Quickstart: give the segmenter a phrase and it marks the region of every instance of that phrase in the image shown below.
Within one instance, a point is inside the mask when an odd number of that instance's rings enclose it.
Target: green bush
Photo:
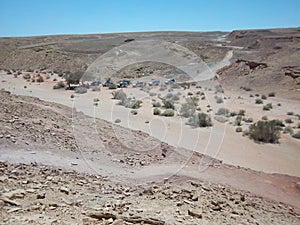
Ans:
[[[110,89],[117,89],[117,85],[115,84],[109,84],[108,87]]]
[[[66,85],[65,84],[63,81],[60,81],[56,83],[53,87],[53,89],[58,89],[65,88]]]
[[[161,114],[161,110],[158,108],[154,108],[153,113],[153,115],[160,115]]]
[[[222,115],[227,116],[229,114],[229,110],[225,108],[219,108],[217,112],[214,114],[218,115]]]
[[[205,113],[198,113],[194,115],[190,118],[189,119],[187,123],[187,125],[189,125],[195,127],[208,127],[212,126],[212,124],[210,116]]]
[[[161,103],[159,102],[153,102],[152,105],[154,107],[161,107]]]
[[[237,127],[235,131],[238,132],[242,132],[243,131],[242,127]]]
[[[238,115],[235,120],[234,125],[237,126],[241,126],[242,118],[242,116],[240,115]]]
[[[116,119],[115,122],[116,123],[120,123],[122,121],[120,119]]]
[[[142,101],[140,100],[134,100],[136,101],[126,103],[125,107],[127,108],[136,109],[140,108],[142,103]]]
[[[43,77],[39,75],[36,80],[36,82],[40,83],[43,82],[44,82],[44,78]]]
[[[255,102],[255,104],[263,104],[263,101],[260,99],[256,99]]]
[[[271,92],[267,95],[270,97],[275,97],[275,92]]]
[[[175,115],[174,110],[170,109],[166,109],[161,115],[167,117],[173,117]]]
[[[288,126],[284,128],[283,133],[292,135],[294,132],[292,127],[290,126]]]
[[[268,111],[273,108],[272,105],[272,103],[269,103],[263,106],[263,110]]]
[[[261,99],[266,100],[267,99],[266,95],[263,94],[261,97]]]
[[[216,103],[220,104],[224,102],[222,97],[217,97],[216,99]]]
[[[258,121],[257,123],[250,125],[249,130],[249,137],[255,141],[259,142],[270,143],[278,143],[278,141],[280,137],[279,131],[276,128],[276,121],[274,120],[270,120],[272,121]]]
[[[285,123],[291,124],[292,122],[293,124],[293,120],[289,118],[287,118],[286,120],[285,118]]]
[[[75,89],[75,93],[82,94],[87,93],[87,88],[83,87],[78,87]]]
[[[235,112],[230,112],[229,116],[232,117],[236,116],[238,114]]]
[[[175,107],[173,101],[164,99],[161,101],[163,102],[163,106],[167,109],[175,109]]]
[[[186,98],[186,102],[182,104],[181,109],[180,107],[179,113],[181,116],[186,118],[190,117],[195,113],[197,106],[195,102],[193,97],[189,98]]]
[[[228,121],[228,118],[227,118],[223,116],[215,116],[214,119],[219,122],[222,123],[224,123]]]
[[[246,111],[242,109],[240,111],[239,109],[238,115],[243,116],[245,116],[245,113]]]
[[[25,80],[30,80],[31,76],[30,74],[24,74],[23,77]]]
[[[290,116],[294,115],[294,112],[287,112],[287,115],[292,115]]]
[[[131,114],[136,115],[138,114],[137,110],[131,110]]]

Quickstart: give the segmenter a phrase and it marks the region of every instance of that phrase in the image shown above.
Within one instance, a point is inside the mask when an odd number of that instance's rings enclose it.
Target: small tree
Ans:
[[[82,77],[84,73],[85,72],[79,71],[76,72],[67,74],[65,78],[68,86],[70,87],[71,84],[79,84],[80,80]]]
[[[250,125],[249,130],[249,137],[254,140],[258,142],[271,143],[278,143],[278,139],[280,138],[280,135],[278,130],[276,126],[276,121],[274,120],[270,120],[272,121],[258,121],[257,123]]]
[[[199,113],[194,115],[188,120],[187,124],[195,127],[207,127],[212,126],[212,124],[210,116],[205,113]]]

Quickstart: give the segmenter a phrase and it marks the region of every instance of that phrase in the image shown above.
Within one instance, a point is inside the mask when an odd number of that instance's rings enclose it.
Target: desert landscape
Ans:
[[[0,38],[0,80],[1,84],[0,99],[0,171],[0,203],[1,213],[0,224],[213,224],[300,224],[300,218],[300,64],[300,28],[238,30],[230,32],[153,32],[23,37]]]

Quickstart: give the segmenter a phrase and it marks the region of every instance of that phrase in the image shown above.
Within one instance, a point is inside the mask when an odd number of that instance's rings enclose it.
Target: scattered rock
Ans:
[[[198,212],[193,211],[189,209],[188,211],[188,215],[193,216],[191,217],[195,217],[201,219],[202,219],[202,214]]]

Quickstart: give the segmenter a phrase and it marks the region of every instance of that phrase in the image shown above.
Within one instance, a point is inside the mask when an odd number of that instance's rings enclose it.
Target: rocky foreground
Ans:
[[[22,164],[16,165],[0,162],[0,168],[1,174],[0,179],[1,187],[0,205],[1,211],[0,220],[2,224],[119,224],[206,224],[299,224],[300,216],[292,207],[276,202],[266,200],[241,191],[235,190],[227,186],[219,185],[198,181],[193,181],[176,177],[161,183],[153,183],[142,185],[129,185],[117,182],[101,176],[82,174],[72,171],[65,171],[35,164],[27,165]]]

